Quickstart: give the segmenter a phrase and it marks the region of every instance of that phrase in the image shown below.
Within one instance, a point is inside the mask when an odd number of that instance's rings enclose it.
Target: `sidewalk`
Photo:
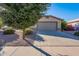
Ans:
[[[59,56],[79,56],[79,47],[42,47],[40,48],[52,55]]]
[[[4,56],[46,56],[44,54],[37,50],[32,47],[28,47],[20,46],[15,47],[7,46],[4,48]],[[79,56],[79,47],[38,47],[40,48],[53,56]]]
[[[13,47],[11,46],[6,46],[4,49],[4,55],[7,56],[41,56],[43,54],[32,47],[28,47],[27,45],[27,47],[21,46],[14,47],[16,46]]]

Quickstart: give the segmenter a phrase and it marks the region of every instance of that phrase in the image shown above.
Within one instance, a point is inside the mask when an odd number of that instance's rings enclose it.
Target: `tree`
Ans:
[[[3,25],[3,21],[1,17],[0,18],[0,29]]]
[[[62,20],[61,23],[61,27],[62,31],[67,29],[67,25],[66,21]]]
[[[46,3],[40,4],[42,3],[36,4],[38,3],[33,3],[27,4],[29,3],[26,4],[21,4],[17,3],[13,4],[7,4],[1,5],[6,9],[2,11],[1,14],[2,18],[6,21],[4,22],[10,26],[14,27],[15,28],[22,29],[23,31],[23,39],[25,39],[25,29],[31,26],[32,26],[37,23],[38,19],[43,15],[44,15],[44,13],[47,9],[49,6],[49,4],[44,4]]]

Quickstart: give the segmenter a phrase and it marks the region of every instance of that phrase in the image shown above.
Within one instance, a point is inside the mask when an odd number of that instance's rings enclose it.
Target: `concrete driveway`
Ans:
[[[38,40],[34,41],[34,45],[38,46],[39,47],[50,54],[52,55],[55,55],[55,56],[58,55],[58,56],[79,56],[79,40],[78,40],[78,37],[75,36],[71,34],[65,33],[65,32],[57,32],[57,31],[53,31],[53,32],[39,32],[37,34],[38,37],[36,37]],[[41,37],[41,39],[38,38]],[[39,41],[38,40],[39,40]]]
[[[79,46],[79,42],[78,37],[74,36],[74,35],[62,32],[52,31],[54,32],[48,32],[50,31],[46,32],[42,31],[44,32],[38,32],[36,38],[37,40],[34,41],[34,45],[41,46],[56,46],[54,47],[59,46],[65,46],[63,47],[68,46]],[[41,37],[41,39],[38,38]],[[39,40],[39,41],[38,42],[38,40]]]

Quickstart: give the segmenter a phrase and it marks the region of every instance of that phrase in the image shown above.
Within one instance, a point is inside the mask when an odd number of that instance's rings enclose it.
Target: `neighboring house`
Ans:
[[[57,31],[61,30],[61,20],[63,20],[59,18],[54,16],[42,16],[39,20],[37,24],[37,31]]]
[[[68,25],[72,25],[70,26],[74,27],[75,30],[79,30],[79,19],[75,19],[75,20],[70,21],[66,24]]]

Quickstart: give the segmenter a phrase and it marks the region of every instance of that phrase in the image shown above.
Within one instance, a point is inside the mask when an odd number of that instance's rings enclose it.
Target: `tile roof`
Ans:
[[[60,18],[55,16],[50,15],[46,15],[41,17],[48,17],[46,18],[51,17],[58,19],[59,20],[64,20]]]
[[[79,22],[79,19],[75,19],[73,20],[67,22],[70,23]]]

